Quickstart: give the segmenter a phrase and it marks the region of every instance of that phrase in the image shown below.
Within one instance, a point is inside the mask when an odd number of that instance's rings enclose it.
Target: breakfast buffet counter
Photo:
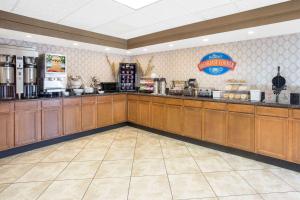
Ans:
[[[293,162],[300,163],[300,107],[284,104],[276,104],[228,100],[177,96],[164,96],[134,93],[109,93],[103,94],[53,98],[44,98],[29,100],[0,101],[0,122],[3,126],[0,130],[0,150],[5,150],[38,142],[108,126],[128,122],[186,137],[226,146]]]

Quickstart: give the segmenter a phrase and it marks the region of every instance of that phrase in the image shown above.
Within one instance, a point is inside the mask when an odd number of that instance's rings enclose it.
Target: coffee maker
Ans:
[[[0,99],[14,99],[15,97],[15,56],[2,54],[0,56]]]
[[[24,90],[23,97],[29,99],[38,97],[38,93],[37,76],[37,61],[36,63],[37,58],[35,57],[25,56],[23,57],[24,63]]]

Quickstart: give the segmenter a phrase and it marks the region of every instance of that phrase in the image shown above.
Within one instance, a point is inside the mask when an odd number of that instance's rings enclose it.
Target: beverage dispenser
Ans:
[[[23,57],[24,63],[24,92],[23,97],[26,98],[34,98],[38,97],[38,93],[37,76],[37,61],[36,63],[37,58],[35,57],[31,57],[25,56]]]
[[[14,99],[15,97],[15,64],[16,66],[15,60],[15,56],[11,55],[0,54],[0,99]]]

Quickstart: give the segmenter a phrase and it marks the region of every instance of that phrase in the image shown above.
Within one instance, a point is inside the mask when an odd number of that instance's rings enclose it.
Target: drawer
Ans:
[[[292,117],[296,119],[300,119],[300,109],[293,109],[292,112]]]
[[[139,100],[144,101],[151,101],[151,97],[149,96],[145,96],[141,95],[140,97],[139,95]]]
[[[123,95],[113,95],[113,100],[116,101],[126,101],[127,97],[126,98],[126,94],[121,94]]]
[[[203,104],[203,108],[217,110],[226,110],[227,105],[226,103],[210,102],[204,102]]]
[[[63,105],[66,106],[70,106],[81,105],[81,98],[77,97],[78,98],[67,98],[63,100]]]
[[[92,97],[94,96],[90,97],[82,97],[82,104],[86,104],[95,103],[97,102],[97,97]]]
[[[259,115],[271,116],[282,117],[287,117],[289,116],[289,112],[288,109],[282,108],[275,108],[269,107],[259,106],[257,107],[256,108],[256,114]]]
[[[228,107],[228,111],[233,112],[248,113],[254,113],[255,109],[254,105],[249,105],[233,104],[228,104],[227,109]]]
[[[16,111],[23,110],[40,110],[41,108],[41,101],[37,100],[33,100],[31,101],[24,101],[16,102],[15,105],[15,109]]]
[[[98,96],[97,98],[97,102],[100,103],[108,102],[112,102],[113,98],[113,96],[111,95],[109,96]]]
[[[128,99],[131,100],[138,100],[139,98],[139,96],[137,95],[128,95]]]
[[[0,103],[0,113],[8,113],[14,111],[14,103]]]
[[[46,108],[61,107],[62,105],[62,100],[60,99],[52,99],[50,100],[43,100],[42,103],[42,108]]]
[[[166,100],[166,98],[158,97],[152,97],[152,102],[155,103],[159,103],[164,104]]]
[[[202,106],[202,101],[188,100],[184,100],[184,106],[190,107],[194,107],[201,108]]]
[[[183,105],[183,100],[181,99],[170,98],[166,98],[166,102],[165,100],[166,104],[173,105]]]

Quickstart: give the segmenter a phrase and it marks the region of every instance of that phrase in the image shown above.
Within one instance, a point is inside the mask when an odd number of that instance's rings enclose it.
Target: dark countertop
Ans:
[[[45,100],[61,98],[74,98],[78,97],[95,96],[104,96],[120,94],[126,94],[139,95],[148,96],[163,97],[168,98],[185,99],[194,100],[205,101],[218,102],[222,103],[243,104],[248,105],[265,106],[270,107],[287,108],[291,108],[300,109],[300,105],[294,105],[282,103],[268,102],[256,102],[237,100],[221,99],[217,99],[201,97],[180,96],[174,95],[157,95],[144,93],[132,92],[116,92],[112,93],[94,94],[86,94],[79,96],[73,95],[69,96],[57,97],[42,97],[34,99],[26,99],[4,100],[0,100],[0,103],[11,102],[28,101],[41,100]]]

